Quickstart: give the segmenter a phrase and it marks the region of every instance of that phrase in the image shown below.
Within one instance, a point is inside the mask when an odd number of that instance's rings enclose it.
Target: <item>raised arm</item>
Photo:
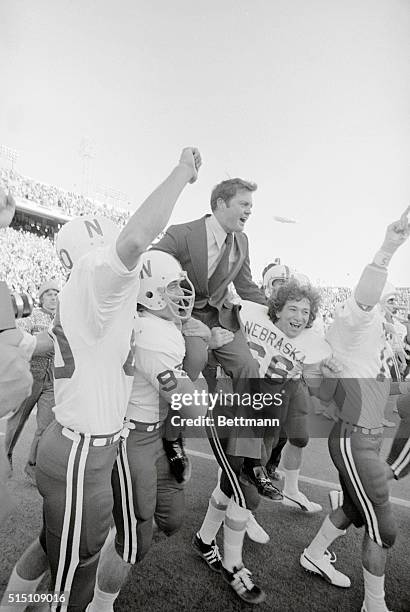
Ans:
[[[379,301],[387,279],[387,269],[392,257],[397,250],[408,238],[410,234],[410,226],[408,218],[410,211],[410,205],[404,212],[398,221],[391,224],[387,227],[386,233],[383,244],[376,254],[371,264],[367,265],[363,271],[360,279],[355,291],[354,297],[358,305],[363,311],[371,311]]]
[[[132,216],[117,239],[116,248],[119,257],[128,270],[132,270],[136,265],[140,256],[167,224],[177,200],[185,186],[196,181],[199,168],[202,162],[199,150],[190,147],[183,149],[179,163],[165,180],[145,201]]]

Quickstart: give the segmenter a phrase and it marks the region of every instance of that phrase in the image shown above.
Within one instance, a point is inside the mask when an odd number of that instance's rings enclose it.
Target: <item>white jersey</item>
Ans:
[[[168,410],[168,403],[160,396],[160,385],[167,391],[172,391],[176,386],[176,379],[187,375],[183,370],[183,360],[185,356],[185,343],[183,335],[174,322],[160,318],[145,311],[136,319],[135,328],[135,361],[136,371],[126,417],[139,422],[150,423],[157,423],[165,420]]]
[[[52,332],[55,346],[54,372],[55,378],[55,417],[59,423],[76,431],[93,435],[113,433],[121,429],[132,384],[134,372],[133,355],[131,349],[131,337],[139,283],[139,266],[129,272],[117,255],[115,244],[92,251],[83,257],[75,264],[68,281],[60,293],[59,304]]]
[[[336,308],[334,321],[327,333],[326,337],[332,348],[335,358],[339,360],[342,366],[343,389],[335,399],[342,412],[342,417],[353,424],[368,428],[376,428],[381,426],[384,412],[390,389],[390,375],[388,361],[391,357],[391,350],[386,340],[384,328],[384,316],[378,305],[368,312],[362,310],[357,304],[353,295]]]
[[[278,328],[268,317],[268,310],[266,306],[243,300],[240,314],[249,347],[254,357],[258,360],[260,368],[260,376],[275,379],[281,381],[301,377],[305,365],[319,362],[324,358],[330,356],[331,352],[329,345],[325,342],[317,332],[310,329],[304,331],[296,338],[291,339]]]

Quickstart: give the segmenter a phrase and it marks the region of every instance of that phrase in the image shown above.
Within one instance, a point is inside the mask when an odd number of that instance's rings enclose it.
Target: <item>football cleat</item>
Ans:
[[[221,563],[221,558],[218,547],[215,540],[216,539],[212,540],[211,544],[207,544],[202,541],[198,533],[193,536],[191,544],[194,551],[206,562],[208,566],[212,571],[219,572],[221,571],[222,564]]]
[[[312,502],[302,493],[299,491],[298,493],[290,495],[284,493],[283,496],[282,504],[290,508],[296,509],[306,513],[313,514],[322,511],[322,507],[319,503]]]
[[[300,564],[305,570],[318,575],[331,584],[335,586],[346,588],[350,587],[351,583],[350,578],[334,568],[333,564],[336,560],[336,555],[327,550],[325,552],[323,556],[319,559],[314,559],[308,555],[305,549],[300,558]]]
[[[223,578],[231,587],[238,596],[241,599],[247,603],[252,604],[257,604],[261,603],[266,599],[266,595],[264,591],[254,583],[251,577],[251,572],[243,566],[239,568],[234,567],[232,572],[229,571],[222,566],[222,574]]]
[[[279,471],[277,467],[274,465],[267,464],[266,466],[266,470],[268,475],[272,482],[273,481],[277,481],[279,482],[283,480],[283,473]]]
[[[269,478],[265,468],[262,466],[256,466],[250,471],[242,472],[242,476],[247,480],[256,486],[258,491],[261,496],[267,497],[273,501],[282,501],[283,497],[282,493],[278,488],[274,486]]]
[[[249,538],[253,541],[257,543],[263,544],[267,544],[269,542],[270,538],[268,534],[255,519],[254,515],[251,512],[246,526],[246,532]]]
[[[188,482],[191,476],[191,463],[185,452],[183,444],[182,437],[179,437],[176,441],[170,441],[163,438],[163,446],[170,465],[170,469],[178,483],[184,483]]]

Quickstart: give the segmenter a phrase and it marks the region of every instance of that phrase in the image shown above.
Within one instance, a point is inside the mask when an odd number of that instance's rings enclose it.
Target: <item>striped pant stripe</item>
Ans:
[[[74,575],[79,563],[80,555],[80,544],[83,508],[84,474],[89,449],[90,439],[90,434],[80,434],[77,440],[73,440],[68,462],[66,481],[65,507],[60,546],[59,561],[54,592],[58,594],[64,592],[70,594]],[[64,604],[54,603],[50,609],[57,612],[67,609],[68,601]]]
[[[354,488],[365,517],[369,535],[379,546],[383,546],[379,529],[377,517],[372,503],[366,493],[357,471],[351,447],[351,440],[345,425],[342,425],[341,431],[342,435],[340,439],[340,447],[342,456],[349,478]]]
[[[222,468],[226,474],[233,491],[234,501],[241,507],[246,508],[246,502],[239,482],[237,476],[231,467],[227,459],[219,439],[215,425],[211,424],[208,429],[211,431],[212,439],[210,442],[216,455],[216,457]]]
[[[402,470],[409,464],[410,460],[410,438],[405,444],[399,455],[391,465],[391,467],[396,477],[398,477]]]
[[[119,454],[117,458],[117,464],[121,496],[121,501],[123,521],[124,539],[124,545],[123,560],[128,563],[136,564],[137,550],[137,520],[135,516],[131,473],[130,471],[127,453],[127,439],[121,441]]]

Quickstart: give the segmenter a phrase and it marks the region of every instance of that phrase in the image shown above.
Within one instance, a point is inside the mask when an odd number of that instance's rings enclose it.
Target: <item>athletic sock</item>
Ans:
[[[320,559],[323,555],[325,551],[332,542],[345,533],[345,531],[338,528],[334,525],[327,515],[318,532],[310,544],[306,549],[307,554],[314,559]]]
[[[222,492],[218,484],[212,494],[208,504],[208,509],[203,521],[202,525],[198,533],[202,541],[207,544],[211,544],[212,540],[214,540],[223,522],[230,499]]]
[[[242,555],[243,541],[249,516],[249,510],[241,507],[235,502],[231,500],[226,513],[224,524],[224,546],[223,565],[228,571],[232,572],[234,568],[239,568],[243,566]]]
[[[34,594],[45,574],[45,572],[41,574],[38,578],[32,580],[28,580],[21,577],[17,572],[16,565],[12,571],[9,581],[0,604],[1,612],[23,612],[27,606],[27,602],[19,604],[20,603],[10,603],[8,599],[8,593],[15,593]]]
[[[119,594],[119,591],[115,593],[108,593],[101,590],[96,582],[93,599],[86,609],[86,612],[113,612],[113,605],[115,601]]]
[[[283,468],[282,471],[284,475],[284,486],[283,493],[290,496],[295,495],[299,493],[298,484],[299,475],[300,471],[299,469],[295,470],[291,470]]]
[[[385,602],[385,594],[384,587],[385,575],[377,576],[372,574],[363,567],[365,595],[364,600],[367,612],[389,612]]]

